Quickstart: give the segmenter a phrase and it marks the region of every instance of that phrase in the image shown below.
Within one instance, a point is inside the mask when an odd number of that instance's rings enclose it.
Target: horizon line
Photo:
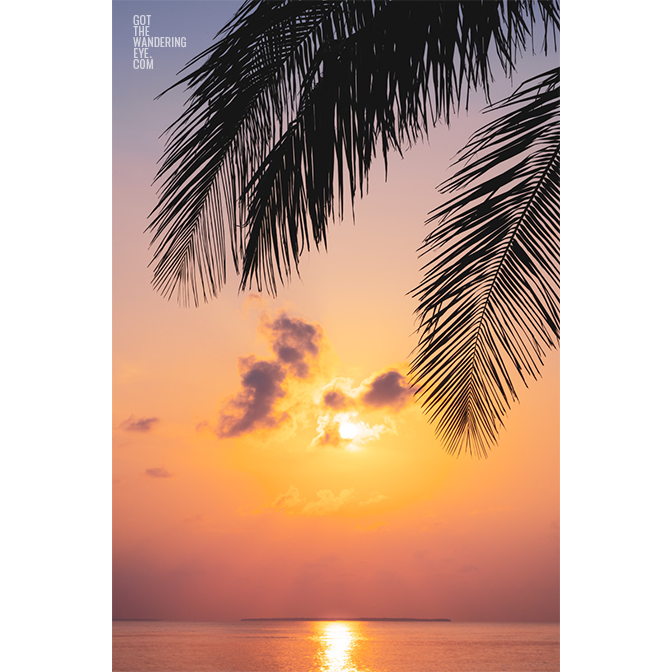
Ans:
[[[326,621],[330,622],[345,621],[410,621],[433,622],[451,622],[450,618],[424,618],[402,617],[359,617],[337,618],[292,617],[256,617],[254,618],[241,618],[240,621]]]

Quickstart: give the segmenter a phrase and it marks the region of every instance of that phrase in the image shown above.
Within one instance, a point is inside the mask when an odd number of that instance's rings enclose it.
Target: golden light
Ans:
[[[360,433],[360,429],[358,425],[348,421],[344,421],[339,424],[339,433],[341,438],[349,440],[354,438]]]
[[[355,636],[352,628],[348,623],[340,622],[331,622],[322,624],[322,631],[318,640],[321,646],[319,654],[320,672],[344,672],[352,670],[351,650],[354,644]]]

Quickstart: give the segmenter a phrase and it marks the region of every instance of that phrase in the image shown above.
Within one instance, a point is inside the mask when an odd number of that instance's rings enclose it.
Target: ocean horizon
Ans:
[[[113,619],[113,672],[523,672],[558,672],[560,668],[559,623],[498,623],[425,620],[343,620],[279,618],[213,622]]]
[[[241,619],[218,621],[205,621],[201,620],[191,621],[174,621],[169,619],[147,618],[113,618],[112,621],[124,621],[131,622],[136,621],[143,622],[147,621],[154,622],[220,622],[227,623],[249,621],[299,621],[322,622],[451,622],[452,619],[446,618],[426,618],[404,617],[246,617]]]

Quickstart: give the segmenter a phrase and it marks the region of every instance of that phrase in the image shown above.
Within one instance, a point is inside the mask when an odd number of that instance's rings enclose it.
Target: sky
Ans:
[[[3,599],[6,636],[0,658],[8,669],[40,669],[66,659],[71,670],[110,670],[111,552],[111,232],[111,77],[112,4],[75,1],[37,5],[27,33],[25,8],[17,4],[6,7],[7,24],[15,27],[0,44],[7,61],[22,64],[5,72],[5,89],[23,104],[5,106],[5,164],[3,213],[10,224],[3,231],[7,254],[0,269],[5,284],[3,346],[3,487],[0,491],[3,513]],[[668,657],[665,595],[670,591],[668,542],[669,476],[665,468],[670,367],[667,306],[669,279],[669,208],[665,199],[670,141],[667,107],[658,103],[666,79],[668,7],[658,7],[655,22],[647,12],[605,12],[602,6],[568,3],[563,6],[562,348],[561,376],[562,664],[573,670],[659,668]],[[127,265],[144,283],[146,242],[140,235],[140,260]],[[38,613],[41,646],[35,646],[35,630],[26,626]],[[650,104],[643,98],[620,98],[631,89],[651,95]],[[155,129],[134,139],[156,142]],[[137,228],[144,229],[145,206],[140,206]],[[73,627],[78,631],[78,646],[72,647]]]
[[[275,297],[239,291],[234,277],[216,300],[196,308],[183,308],[152,290],[147,218],[157,200],[154,178],[163,147],[160,134],[179,115],[185,94],[177,90],[156,101],[155,97],[174,82],[177,71],[210,42],[238,5],[232,2],[114,2],[113,17],[113,617],[179,620],[235,620],[248,617],[392,617],[447,618],[464,621],[559,621],[559,352],[549,354],[541,381],[524,386],[488,459],[447,456],[407,385],[408,364],[415,345],[412,290],[421,279],[416,251],[423,239],[426,213],[443,202],[435,187],[448,176],[452,157],[481,122],[479,98],[447,127],[434,128],[428,141],[390,159],[387,180],[381,163],[373,165],[367,195],[355,203],[355,224],[350,215],[330,227],[327,252],[305,254],[297,277]],[[153,49],[153,70],[132,69],[133,16],[151,14],[150,36],[186,36],[187,48]],[[558,55],[526,57],[515,83],[558,64]],[[492,92],[495,99],[511,92],[511,84],[498,82]]]

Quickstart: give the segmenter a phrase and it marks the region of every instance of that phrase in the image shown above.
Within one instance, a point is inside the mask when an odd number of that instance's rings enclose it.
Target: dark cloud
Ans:
[[[274,412],[275,403],[286,395],[281,385],[287,375],[279,362],[258,360],[253,356],[239,359],[239,365],[241,372],[241,382],[243,389],[227,406],[228,412],[221,412],[216,433],[221,438],[229,438],[240,436],[260,427],[271,428],[277,426],[286,419],[286,413],[278,417]]]
[[[366,405],[378,408],[385,407],[391,407],[398,410],[410,402],[414,392],[409,387],[405,378],[402,374],[395,370],[391,370],[377,376],[370,382],[366,391],[362,394],[361,399]]]
[[[220,415],[216,432],[220,439],[240,436],[260,428],[275,428],[288,418],[287,412],[279,415],[275,412],[275,404],[286,395],[284,384],[289,373],[304,380],[310,376],[311,366],[319,353],[322,331],[319,325],[310,324],[298,318],[292,318],[283,313],[275,319],[262,318],[262,331],[268,339],[276,356],[276,360],[257,360],[253,355],[239,360],[242,391],[224,407]]]
[[[121,423],[120,427],[126,431],[141,432],[148,432],[152,429],[153,425],[160,421],[157,417],[134,419],[134,415],[128,418],[128,419]]]
[[[165,468],[161,467],[157,467],[155,468],[150,468],[145,470],[145,475],[156,478],[169,478],[174,476],[174,474],[168,472]]]
[[[334,389],[325,393],[323,397],[324,406],[334,410],[345,410],[353,405],[353,400],[348,395],[341,391],[336,389]]]
[[[279,362],[287,366],[292,373],[300,378],[307,378],[310,373],[309,361],[313,359],[318,355],[320,342],[322,338],[322,331],[320,327],[306,322],[298,318],[292,318],[283,313],[266,326],[270,333],[272,349],[276,354]]]

